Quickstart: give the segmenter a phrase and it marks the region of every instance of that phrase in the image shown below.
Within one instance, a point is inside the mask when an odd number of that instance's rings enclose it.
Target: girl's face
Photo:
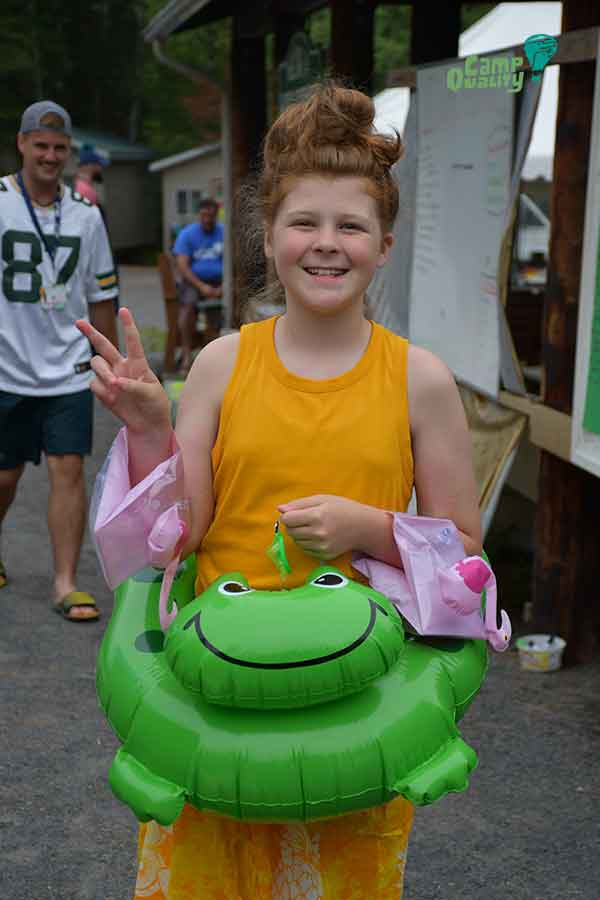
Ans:
[[[377,211],[376,200],[368,193],[365,179],[352,176],[331,177],[311,175],[298,178],[280,204],[275,220],[265,231],[265,252],[268,258],[273,259],[278,276],[285,289],[287,302],[297,303],[308,309],[332,315],[356,303],[360,303],[376,269],[385,263],[392,243],[392,234],[383,234]]]

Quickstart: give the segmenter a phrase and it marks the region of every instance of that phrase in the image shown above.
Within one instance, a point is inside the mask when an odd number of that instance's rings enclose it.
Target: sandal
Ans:
[[[68,594],[58,603],[54,603],[54,609],[66,619],[70,621],[81,622],[95,621],[99,618],[100,614],[94,599],[89,593],[80,591],[73,591]],[[83,617],[70,614],[75,607],[87,607],[93,610],[94,614]]]

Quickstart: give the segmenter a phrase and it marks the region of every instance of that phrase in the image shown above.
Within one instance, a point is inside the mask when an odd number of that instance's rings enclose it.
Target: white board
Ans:
[[[370,313],[375,320],[395,333],[408,338],[410,288],[415,220],[414,212],[416,188],[417,139],[416,99],[412,91],[402,133],[405,154],[392,168],[392,173],[399,186],[399,211],[394,224],[392,250],[385,266],[377,269],[367,291]],[[403,106],[398,113],[403,116]]]
[[[503,228],[510,191],[511,158],[513,137],[513,95],[505,89],[465,89],[453,92],[447,88],[446,73],[450,65],[424,67],[417,72],[418,130],[419,141],[414,249],[411,288],[409,336],[412,341],[431,350],[443,359],[458,379],[494,399],[498,392],[500,365],[500,339],[496,275]]]
[[[589,163],[579,304],[571,440],[571,462],[600,477],[600,410],[597,406],[600,402],[600,66],[596,65],[593,115]]]

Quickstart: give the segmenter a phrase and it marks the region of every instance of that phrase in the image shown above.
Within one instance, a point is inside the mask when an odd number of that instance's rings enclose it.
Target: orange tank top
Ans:
[[[316,494],[334,494],[386,510],[405,511],[412,493],[413,471],[407,396],[407,341],[374,322],[364,355],[352,369],[337,377],[324,380],[307,379],[288,372],[277,355],[274,338],[276,316],[267,320],[242,327],[236,363],[223,398],[218,431],[212,454],[215,506],[213,519],[198,551],[197,594],[223,573],[239,571],[258,589],[280,589],[280,575],[265,552],[272,542],[278,504]],[[304,553],[283,530],[286,553],[292,569],[283,586],[291,588],[303,583],[320,561]],[[352,579],[365,581],[352,566],[350,552],[330,561]]]

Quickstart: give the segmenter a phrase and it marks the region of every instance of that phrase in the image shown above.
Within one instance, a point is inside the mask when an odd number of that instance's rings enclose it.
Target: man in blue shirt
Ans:
[[[178,235],[173,248],[177,267],[182,279],[180,290],[180,311],[178,321],[181,336],[182,350],[181,371],[186,375],[192,363],[192,348],[195,330],[198,305],[207,300],[221,299],[222,294],[224,233],[222,224],[217,222],[218,204],[213,200],[205,197],[200,204],[198,221],[183,228]],[[211,309],[206,311],[210,328],[216,328],[220,319],[220,309]]]

